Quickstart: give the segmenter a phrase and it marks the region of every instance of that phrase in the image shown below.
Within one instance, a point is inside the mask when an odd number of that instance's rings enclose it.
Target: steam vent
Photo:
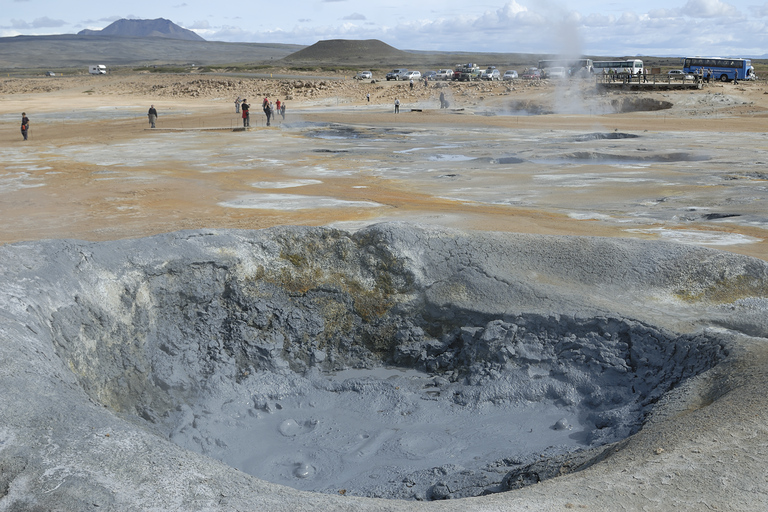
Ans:
[[[744,450],[748,439],[765,438],[765,397],[755,382],[764,382],[768,266],[763,260],[692,246],[639,240],[466,232],[391,222],[352,233],[322,228],[277,228],[261,231],[198,230],[141,239],[94,243],[61,239],[1,246],[0,327],[0,408],[5,416],[0,431],[0,510],[186,510],[343,511],[611,509],[611,500],[623,496],[640,508],[663,510],[670,495],[684,508],[700,505],[702,481],[714,493],[734,493],[727,481],[759,487],[765,482],[753,480],[766,443]]]

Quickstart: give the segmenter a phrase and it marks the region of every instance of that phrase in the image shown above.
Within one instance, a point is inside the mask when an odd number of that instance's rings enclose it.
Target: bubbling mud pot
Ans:
[[[766,264],[746,257],[665,243],[524,235],[471,234],[390,223],[371,227],[354,234],[319,228],[276,228],[262,232],[191,231],[139,240],[95,244],[54,241],[5,247],[5,261],[20,261],[15,280],[39,282],[24,314],[24,335],[50,341],[52,376],[82,390],[101,414],[114,415],[179,446],[216,459],[259,478],[303,490],[371,497],[429,500],[473,496],[509,490],[592,465],[608,445],[638,431],[656,403],[670,391],[727,358],[732,340],[720,331],[675,329],[692,323],[700,312],[710,321],[733,317],[731,307],[768,287]],[[739,320],[748,326],[765,317],[752,307]],[[77,414],[62,400],[60,415]],[[637,305],[660,304],[664,312]]]

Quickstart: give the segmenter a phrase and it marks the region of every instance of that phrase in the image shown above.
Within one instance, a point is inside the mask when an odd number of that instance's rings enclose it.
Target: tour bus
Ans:
[[[636,76],[638,73],[643,74],[643,60],[634,59],[632,60],[597,61],[592,61],[593,73],[608,74],[612,73],[625,75],[629,74]]]
[[[709,69],[712,73],[711,78],[714,80],[729,81],[734,79],[749,80],[756,78],[753,67],[750,59],[708,58],[696,58],[683,58],[683,71],[686,73],[697,74],[702,69],[701,75],[705,78]]]
[[[591,73],[593,70],[592,59],[557,59],[555,60],[542,60],[538,61],[538,69],[541,69],[545,75],[548,69],[554,67],[564,67],[568,72],[568,76],[576,76],[586,72]]]

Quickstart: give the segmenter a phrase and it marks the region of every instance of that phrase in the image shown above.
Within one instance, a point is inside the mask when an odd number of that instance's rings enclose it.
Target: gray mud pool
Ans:
[[[190,502],[190,478],[234,501],[252,492],[282,494],[280,511],[294,502],[291,494],[263,481],[318,493],[314,504],[344,496],[430,500],[478,496],[516,489],[597,464],[616,443],[640,431],[662,402],[666,410],[690,407],[693,384],[738,352],[741,338],[765,332],[768,264],[751,258],[667,242],[462,232],[400,224],[382,224],[353,233],[321,228],[276,228],[264,231],[189,231],[138,240],[97,243],[49,241],[3,246],[2,343],[0,350],[0,405],[7,418],[0,432],[0,481],[18,497],[74,509],[84,495],[101,506],[137,506],[156,498],[151,489],[163,489],[167,506]]]

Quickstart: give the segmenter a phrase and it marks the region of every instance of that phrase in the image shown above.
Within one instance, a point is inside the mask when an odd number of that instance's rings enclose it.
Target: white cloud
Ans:
[[[655,9],[648,12],[649,18],[658,19],[679,18],[681,14],[679,9]]]
[[[349,15],[342,18],[342,20],[364,20],[368,19],[364,15],[357,13],[353,13]]]
[[[761,6],[751,6],[750,9],[754,16],[757,17],[768,17],[768,2],[767,2]]]
[[[29,23],[23,20],[13,19],[11,21],[11,28],[22,30],[25,29],[54,28],[61,27],[68,24],[64,21],[51,19],[47,17],[42,17],[34,20],[33,22]]]
[[[194,30],[206,30],[212,28],[207,20],[203,20],[201,21],[196,21],[192,24],[188,26],[184,27],[186,28]]]
[[[681,9],[681,14],[694,18],[708,18],[731,17],[739,17],[740,13],[737,8],[730,4],[716,0],[689,0]]]

